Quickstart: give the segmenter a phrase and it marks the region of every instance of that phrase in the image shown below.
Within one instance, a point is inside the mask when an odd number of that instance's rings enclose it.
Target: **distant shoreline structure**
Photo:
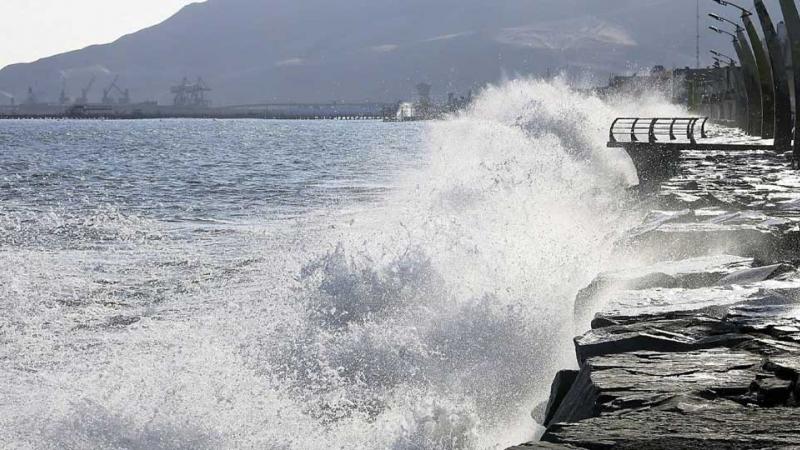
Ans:
[[[122,108],[115,105],[92,105],[61,107],[57,105],[43,105],[36,107],[9,109],[0,109],[0,120],[27,119],[75,119],[96,120],[100,119],[113,120],[157,119],[177,118],[196,119],[259,119],[282,120],[382,120],[392,117],[396,114],[396,104],[380,103],[332,103],[310,104],[272,104],[219,107],[191,108],[158,105],[154,103],[146,103],[141,105],[131,104]]]
[[[118,77],[103,91],[103,102],[93,103],[87,101],[88,93],[94,83],[94,78],[81,92],[81,96],[73,101],[66,94],[66,89],[62,90],[59,103],[40,103],[33,89],[29,87],[27,100],[20,104],[0,105],[0,119],[98,119],[121,120],[177,118],[248,119],[294,120],[382,120],[390,122],[433,120],[466,108],[472,101],[472,90],[465,96],[458,97],[453,93],[449,93],[446,101],[438,102],[433,100],[430,94],[432,86],[423,82],[416,86],[418,98],[416,102],[402,101],[392,103],[380,102],[277,103],[267,103],[214,107],[206,94],[212,90],[199,76],[195,83],[184,78],[181,83],[171,88],[174,100],[172,105],[162,105],[154,101],[131,103],[129,91],[117,87]],[[117,100],[110,95],[115,88],[119,93]]]

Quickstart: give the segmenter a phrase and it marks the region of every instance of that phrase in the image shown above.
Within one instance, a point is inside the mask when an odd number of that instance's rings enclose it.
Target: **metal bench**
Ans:
[[[608,147],[624,149],[631,159],[638,173],[641,186],[654,186],[659,181],[678,174],[681,155],[682,151],[774,151],[775,147],[772,143],[754,142],[727,143],[719,142],[698,142],[698,140],[707,138],[705,127],[708,121],[708,117],[635,118],[624,117],[615,119],[610,128]]]
[[[652,144],[665,141],[688,140],[692,145],[697,143],[696,134],[699,126],[700,138],[707,138],[705,127],[708,117],[658,118],[638,118],[624,117],[615,119],[611,126],[609,137],[609,145],[625,142],[634,143],[643,142],[639,139],[646,136],[646,142]]]

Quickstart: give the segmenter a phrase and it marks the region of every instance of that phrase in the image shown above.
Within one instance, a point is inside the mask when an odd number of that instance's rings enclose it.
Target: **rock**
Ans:
[[[576,339],[577,357],[579,362],[583,363],[586,359],[596,356],[623,353],[632,351],[647,350],[667,352],[673,352],[686,351],[692,349],[691,341],[681,336],[671,336],[660,333],[655,329],[653,333],[645,332],[630,332],[615,334],[604,332],[610,328],[604,328],[601,337],[588,335],[588,334]]]
[[[744,331],[761,333],[777,339],[793,342],[800,342],[800,301],[796,290],[763,289],[759,291],[746,302],[730,307],[723,320]]]
[[[758,211],[754,211],[746,210],[744,211],[739,211],[718,216],[708,221],[709,223],[729,225],[744,225],[742,224],[757,225],[769,219],[765,213]]]
[[[651,407],[677,394],[691,394],[698,395],[711,393],[715,396],[732,395],[743,395],[748,393],[761,363],[761,357],[744,351],[725,349],[708,349],[681,353],[634,352],[591,358],[585,361],[575,382],[553,417],[552,423],[575,422],[607,413],[634,408]]]
[[[709,223],[667,223],[647,232],[630,237],[620,242],[618,246],[632,252],[650,257],[652,259],[681,259],[718,254],[730,254],[748,257],[756,257],[762,260],[771,261],[778,259],[784,244],[784,237],[776,230],[765,229],[752,225],[732,225]]]
[[[612,325],[594,329],[575,339],[576,352],[579,363],[596,356],[646,350],[661,352],[676,352],[718,347],[733,347],[752,339],[752,337],[739,333],[735,327],[720,319],[699,315],[680,318],[663,317],[640,322]]]
[[[624,320],[635,317],[661,316],[672,313],[694,313],[719,316],[728,311],[728,306],[745,302],[760,290],[756,287],[737,288],[712,287],[691,290],[683,289],[653,289],[637,291],[623,291],[614,293],[612,297],[595,316],[612,320]]]
[[[564,398],[571,388],[577,377],[579,371],[573,370],[563,370],[558,372],[551,386],[550,396],[548,402],[544,419],[541,423],[546,427],[550,424],[555,414],[562,402]]]
[[[782,202],[777,205],[777,209],[785,211],[800,211],[800,199],[795,199],[788,201]]]
[[[800,345],[795,343],[787,342],[766,337],[755,337],[755,338],[737,346],[738,349],[748,351],[752,353],[770,357],[770,358],[783,355],[789,355],[800,354]]]
[[[731,285],[747,285],[772,279],[782,274],[796,271],[793,266],[786,264],[775,264],[768,266],[741,270],[725,277],[718,282],[718,285],[724,286]]]
[[[789,379],[784,379],[773,376],[769,376],[756,380],[751,384],[751,389],[756,395],[756,401],[759,406],[767,407],[786,406],[791,400],[791,395],[794,390],[794,382]]]
[[[541,425],[545,424],[548,407],[549,404],[552,400],[552,395],[548,400],[540,402],[536,406],[531,412],[531,416],[536,423]]]
[[[660,193],[658,199],[660,205],[665,208],[670,209],[676,209],[689,208],[694,210],[704,208],[727,208],[737,203],[730,201],[724,201],[709,193],[693,188],[692,182],[680,186],[678,186],[679,190],[674,190]]]
[[[712,286],[718,283],[720,279],[738,271],[752,267],[753,259],[728,255],[716,255],[685,260],[662,262],[643,267],[601,273],[589,286],[578,293],[575,303],[575,322],[579,327],[589,323],[594,312],[601,308],[613,292],[624,290],[642,290],[658,288],[670,288],[679,287],[689,289]]]
[[[635,352],[591,358],[584,364],[572,388],[563,401],[543,439],[548,442],[591,448],[693,448],[698,445],[710,445],[714,448],[727,448],[722,443],[738,442],[736,448],[760,448],[772,445],[800,445],[800,423],[792,420],[795,410],[780,409],[780,414],[774,414],[780,407],[791,404],[796,390],[796,373],[777,364],[764,364],[761,357],[742,350],[718,348],[670,354],[655,352]],[[769,367],[775,367],[794,377],[764,371]],[[750,401],[760,407],[755,410],[746,406]],[[758,430],[770,430],[766,434]]]
[[[656,229],[666,223],[685,220],[685,219],[694,217],[693,211],[689,209],[684,209],[679,211],[652,211],[643,219],[642,224],[629,231],[628,234],[632,236],[639,235]]]
[[[742,286],[719,286],[696,289],[652,289],[636,291],[622,291],[613,293],[596,315],[593,324],[593,328],[600,328],[600,323],[626,323],[634,318],[642,318],[691,313],[721,318],[728,314],[730,320],[741,315],[740,321],[748,320],[755,321],[762,315],[791,319],[800,318],[800,279],[791,277],[783,280],[774,279]]]
[[[618,288],[631,290],[661,287],[673,287],[694,288],[711,286],[715,284],[722,278],[736,272],[753,267],[753,259],[744,257],[729,255],[713,255],[673,261],[664,261],[641,267],[603,273],[597,279],[607,284],[613,284]],[[667,283],[657,283],[658,276],[663,276]]]
[[[797,382],[800,375],[800,356],[796,355],[789,356],[771,356],[765,364],[765,369],[775,373],[782,378],[792,380]]]
[[[581,447],[577,447],[570,445],[556,444],[544,442],[532,442],[509,448],[506,450],[581,450]]]
[[[629,300],[611,302],[598,317],[603,323],[574,340],[581,368],[566,395],[562,394],[564,382],[558,383],[560,401],[552,400],[556,412],[548,411],[549,419],[543,441],[559,445],[571,445],[588,449],[605,448],[754,448],[800,446],[800,426],[790,418],[800,411],[792,408],[800,405],[800,284],[793,271],[775,279],[758,280],[745,288],[657,289],[620,292]],[[737,273],[739,281],[767,278],[779,271],[775,266],[764,270]]]
[[[709,450],[794,448],[800,445],[800,421],[796,421],[797,411],[792,408],[747,408],[727,401],[719,402],[698,402],[702,406],[695,411],[688,409],[678,412],[643,409],[630,412],[624,415],[606,415],[574,423],[554,425],[544,436],[544,440],[562,445],[571,445],[592,449],[622,449]]]
[[[594,449],[737,449],[800,448],[800,301],[800,275],[796,268],[800,258],[800,176],[768,152],[686,152],[681,155],[681,175],[662,183],[656,201],[669,211],[653,211],[617,245],[622,254],[653,263],[642,267],[603,273],[576,296],[575,323],[581,328],[591,320],[591,329],[573,340],[580,371],[561,372],[554,381],[545,417],[546,431],[540,443],[517,448],[563,448],[549,445]]]
[[[591,379],[591,370],[583,368],[578,374],[570,389],[548,422],[550,427],[561,422],[574,422],[597,416],[599,412],[596,402],[599,396],[600,392]]]

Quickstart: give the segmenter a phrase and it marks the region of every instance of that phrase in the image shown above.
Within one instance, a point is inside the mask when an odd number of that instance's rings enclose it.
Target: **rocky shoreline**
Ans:
[[[547,429],[540,442],[519,445],[512,450],[573,448],[596,449],[733,449],[795,448],[800,445],[800,283],[800,173],[791,170],[783,157],[772,152],[688,152],[682,154],[680,175],[661,184],[653,199],[655,207],[640,225],[619,242],[620,252],[634,255],[642,262],[638,267],[603,274],[578,294],[575,305],[575,323],[592,329],[574,339],[579,370],[562,370],[553,381],[549,402],[538,419]]]

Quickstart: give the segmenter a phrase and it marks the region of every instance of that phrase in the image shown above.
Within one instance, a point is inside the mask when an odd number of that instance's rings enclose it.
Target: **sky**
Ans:
[[[13,63],[29,62],[48,56],[85,47],[90,45],[110,42],[124,35],[161,22],[176,12],[182,7],[200,0],[0,0],[0,18],[2,18],[3,37],[0,41],[0,68]]]

